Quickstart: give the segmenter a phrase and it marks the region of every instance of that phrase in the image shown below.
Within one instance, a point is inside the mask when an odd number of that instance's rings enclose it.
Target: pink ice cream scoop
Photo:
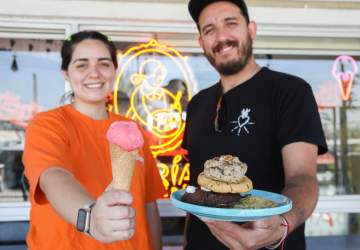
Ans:
[[[107,138],[109,142],[116,145],[129,152],[142,147],[144,142],[143,137],[138,127],[135,122],[129,121],[130,122],[122,121],[118,121],[120,122],[116,122],[112,123],[107,132]]]
[[[109,142],[109,149],[110,153],[112,170],[113,180],[113,186],[115,189],[124,190],[129,192],[131,189],[132,177],[134,172],[136,159],[138,154],[138,149],[142,147],[144,140],[142,135],[138,127],[134,122],[129,122],[121,121],[112,123],[107,132],[107,138]]]

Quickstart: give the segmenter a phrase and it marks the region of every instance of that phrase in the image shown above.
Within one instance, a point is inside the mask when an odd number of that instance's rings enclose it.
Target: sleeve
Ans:
[[[280,97],[280,103],[278,111],[278,130],[277,135],[281,148],[288,144],[301,141],[310,143],[318,146],[318,154],[322,154],[327,152],[327,146],[320,118],[316,102],[312,91],[310,85],[302,81],[301,82],[292,84],[290,83],[287,84],[286,93],[282,93]]]
[[[30,194],[36,203],[43,204],[48,202],[44,194],[38,186],[39,178],[43,171],[53,166],[62,167],[72,172],[69,156],[70,155],[69,148],[69,141],[66,137],[66,131],[64,125],[52,117],[44,115],[39,115],[30,123],[26,130],[25,145],[23,156],[23,161],[25,169],[25,174],[29,181],[30,190]]]
[[[144,141],[143,151],[146,169],[145,186],[146,184],[146,195],[145,199],[146,203],[152,202],[160,198],[163,198],[166,193],[162,180],[160,176],[159,167],[158,169],[156,161],[154,158],[152,154],[148,143],[146,139],[146,137]]]

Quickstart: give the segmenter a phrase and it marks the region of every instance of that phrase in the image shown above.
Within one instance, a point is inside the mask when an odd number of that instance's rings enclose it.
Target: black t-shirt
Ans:
[[[238,156],[240,160],[248,164],[248,170],[246,174],[253,182],[254,188],[273,192],[280,193],[284,186],[284,176],[281,153],[281,149],[286,145],[295,142],[307,142],[317,145],[319,154],[326,153],[327,147],[316,103],[310,86],[302,79],[286,74],[273,71],[263,67],[260,72],[249,80],[233,88],[223,95],[220,83],[198,93],[191,101],[188,106],[186,127],[183,145],[189,152],[190,170],[190,185],[197,186],[197,175],[203,171],[204,161],[223,154],[230,154]],[[184,249],[191,250],[199,249],[213,250],[228,249],[212,236],[205,224],[191,214],[186,223],[185,237],[187,243]],[[285,243],[286,249],[297,250],[305,250],[304,225],[302,225],[289,236]],[[222,108],[225,115],[225,121],[222,132],[216,132],[214,125],[217,103],[221,96],[223,100]]]

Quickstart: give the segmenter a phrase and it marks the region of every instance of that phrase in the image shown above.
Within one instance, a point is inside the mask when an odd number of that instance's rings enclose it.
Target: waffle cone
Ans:
[[[112,168],[113,182],[113,187],[120,190],[129,191],[131,186],[131,183],[135,165],[136,157],[139,150],[136,150],[129,152],[120,148],[119,146],[110,143],[110,152]]]

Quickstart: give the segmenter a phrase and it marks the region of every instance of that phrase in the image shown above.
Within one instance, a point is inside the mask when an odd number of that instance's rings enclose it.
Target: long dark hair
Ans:
[[[105,45],[109,52],[111,56],[112,61],[116,69],[118,65],[116,54],[116,48],[113,42],[105,35],[99,32],[95,31],[82,31],[73,34],[68,37],[64,42],[61,49],[61,56],[62,60],[61,69],[63,70],[67,70],[72,58],[73,53],[77,44],[83,41],[83,40],[90,39],[101,41]]]

